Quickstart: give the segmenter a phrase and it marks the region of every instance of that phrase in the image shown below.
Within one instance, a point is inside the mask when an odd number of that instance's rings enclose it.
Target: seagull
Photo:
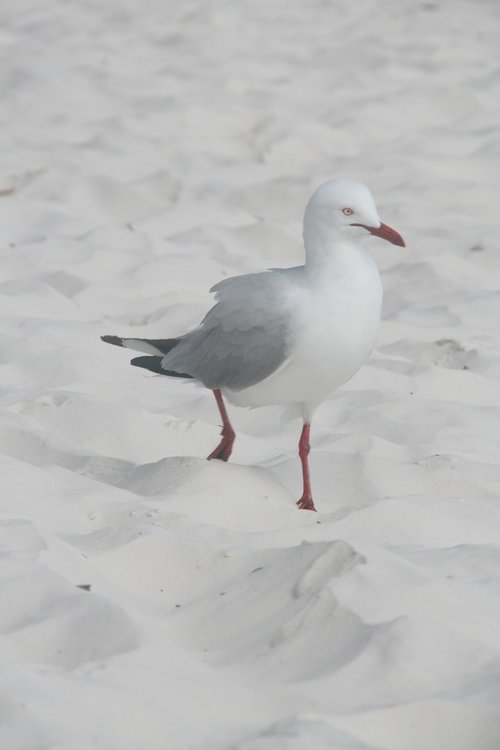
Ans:
[[[382,287],[377,267],[361,241],[372,234],[402,248],[406,245],[399,233],[380,221],[373,197],[366,185],[351,179],[341,178],[328,181],[318,187],[306,206],[303,224],[305,265],[288,268],[279,268],[227,278],[212,287],[216,302],[196,328],[178,337],[163,339],[126,338],[107,335],[101,337],[104,342],[142,352],[147,355],[132,359],[131,364],[165,376],[196,380],[213,391],[222,422],[221,440],[207,459],[229,461],[236,435],[230,422],[224,399],[238,406],[253,407],[281,404],[296,404],[301,408],[303,423],[298,448],[302,469],[303,492],[297,503],[299,509],[315,511],[308,463],[311,423],[317,407],[357,372],[369,356],[378,334],[382,297]]]

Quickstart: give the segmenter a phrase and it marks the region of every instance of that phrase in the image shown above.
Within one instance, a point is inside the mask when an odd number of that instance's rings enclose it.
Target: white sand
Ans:
[[[1,6],[2,79],[0,196],[1,595],[0,746],[1,750],[495,750],[500,746],[500,344],[499,311],[500,8],[496,0],[258,1],[4,0]],[[230,412],[239,435],[232,465],[203,461],[218,439],[218,416],[210,392],[128,367],[129,353],[101,345],[100,333],[156,337],[176,335],[198,321],[209,303],[208,287],[226,275],[301,262],[300,224],[303,206],[312,188],[325,178],[344,175],[363,180],[374,190],[382,219],[404,234],[407,250],[369,238],[387,292],[380,344],[365,368],[317,413],[311,462],[318,515],[295,509],[301,477],[295,449],[301,424],[284,419],[280,408]]]

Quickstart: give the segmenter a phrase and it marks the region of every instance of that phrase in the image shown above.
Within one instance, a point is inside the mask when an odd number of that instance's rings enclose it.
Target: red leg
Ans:
[[[217,459],[227,462],[231,454],[236,435],[229,420],[220,389],[214,389],[213,392],[219,409],[223,424],[221,433],[222,438],[219,444],[207,458],[208,460]]]
[[[310,476],[308,462],[308,457],[310,450],[309,438],[310,434],[310,424],[305,421],[302,431],[299,443],[299,454],[302,466],[303,480],[303,494],[297,504],[300,509],[305,509],[313,511],[316,511],[312,496],[310,480]]]

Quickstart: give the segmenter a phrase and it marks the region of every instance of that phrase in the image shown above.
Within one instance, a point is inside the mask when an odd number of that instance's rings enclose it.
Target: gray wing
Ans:
[[[284,274],[270,271],[230,278],[216,284],[210,291],[215,292],[217,303],[207,314],[198,328],[181,337],[177,345],[163,359],[161,365],[163,369],[185,372],[200,380],[209,388],[227,387],[233,390],[240,390],[255,384],[269,376],[284,362],[288,354],[289,322],[293,285]]]

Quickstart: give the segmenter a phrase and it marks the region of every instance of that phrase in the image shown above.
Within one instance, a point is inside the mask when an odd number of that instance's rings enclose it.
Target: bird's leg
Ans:
[[[227,462],[231,454],[236,435],[229,420],[220,389],[214,389],[213,391],[220,413],[222,420],[222,430],[221,432],[222,438],[219,444],[207,458],[208,460],[217,459]]]
[[[310,434],[310,423],[304,421],[304,423],[299,443],[299,454],[302,466],[303,482],[303,494],[297,504],[300,509],[305,509],[313,511],[316,511],[312,496],[308,461],[308,457],[310,450],[309,438]]]

